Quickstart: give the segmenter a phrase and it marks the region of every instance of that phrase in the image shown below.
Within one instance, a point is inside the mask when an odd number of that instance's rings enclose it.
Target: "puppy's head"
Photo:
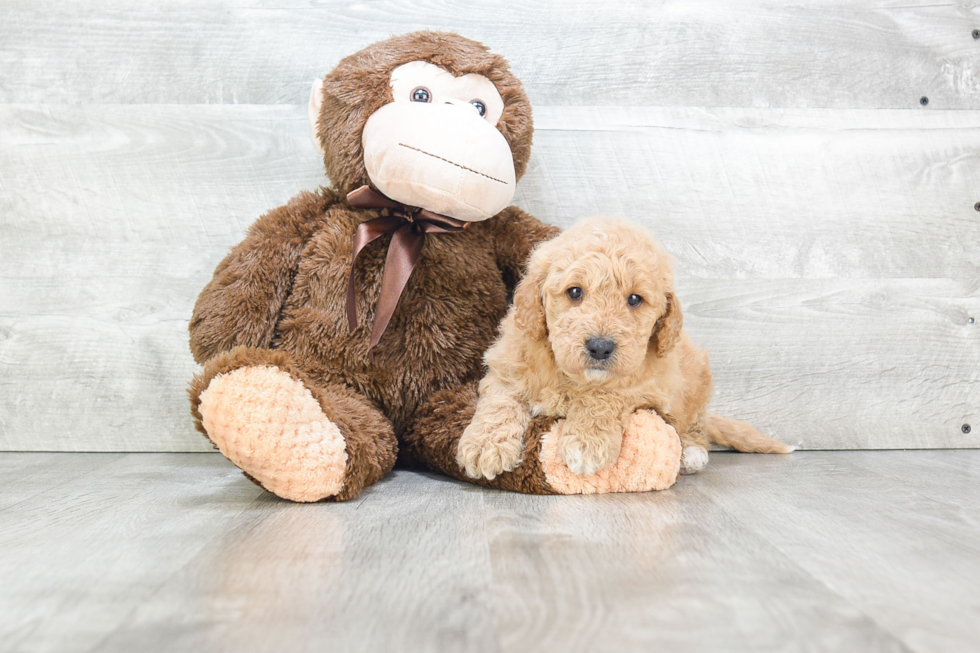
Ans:
[[[649,356],[663,357],[672,349],[680,335],[683,321],[681,309],[673,291],[673,276],[669,257],[643,228],[620,220],[602,218],[583,221],[535,250],[528,265],[528,272],[515,292],[515,322],[526,337],[549,347],[559,369],[572,378],[592,383],[600,383],[634,374]]]

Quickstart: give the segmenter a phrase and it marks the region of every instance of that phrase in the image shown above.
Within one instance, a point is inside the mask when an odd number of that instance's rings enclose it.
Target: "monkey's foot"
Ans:
[[[215,376],[201,394],[199,410],[208,436],[225,456],[263,487],[281,498],[299,502],[314,502],[337,495],[343,488],[348,455],[345,440],[338,426],[328,419],[308,388],[300,381],[274,366],[248,366]]]
[[[579,476],[570,471],[559,454],[559,441],[563,436],[564,420],[557,421],[541,439],[540,464],[548,484],[555,492],[562,494],[584,494],[618,492],[640,492],[666,489],[674,485],[680,468],[681,444],[675,430],[653,411],[641,410],[633,414],[625,431],[619,456],[614,463],[589,476]]]

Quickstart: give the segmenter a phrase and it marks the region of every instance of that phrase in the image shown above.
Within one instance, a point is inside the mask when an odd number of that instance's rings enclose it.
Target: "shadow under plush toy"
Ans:
[[[312,125],[332,186],[301,195],[260,218],[220,265],[198,299],[190,325],[191,352],[204,369],[191,383],[190,394],[196,425],[248,477],[279,497],[297,501],[353,498],[392,469],[396,460],[466,479],[456,460],[457,443],[474,412],[484,352],[492,342],[531,249],[559,232],[509,204],[531,153],[532,110],[520,83],[503,60],[478,43],[453,34],[420,32],[379,42],[347,58],[313,88],[310,104]],[[548,481],[548,451],[539,456],[540,438],[556,426],[555,419],[532,419],[525,434],[526,454],[517,468],[480,484],[533,493],[591,491],[587,488]],[[648,466],[658,482],[640,487],[607,484],[599,490],[662,488],[674,482],[680,456],[674,431],[653,414],[637,415],[631,437],[665,443],[663,457],[636,463]]]

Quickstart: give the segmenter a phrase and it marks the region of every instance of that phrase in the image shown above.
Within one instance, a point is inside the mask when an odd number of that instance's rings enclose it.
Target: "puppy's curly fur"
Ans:
[[[674,290],[674,279],[669,256],[643,228],[620,220],[603,218],[585,221],[538,247],[530,259],[527,274],[515,291],[514,303],[501,325],[501,336],[484,356],[489,372],[481,383],[476,414],[460,440],[456,459],[470,477],[490,479],[519,465],[523,451],[523,436],[532,416],[564,417],[567,430],[559,445],[559,452],[571,472],[589,476],[617,460],[624,427],[634,410],[653,409],[675,428],[683,444],[682,472],[696,472],[707,463],[707,447],[711,440],[744,451],[787,453],[792,449],[759,433],[746,424],[707,413],[713,387],[707,353],[693,345],[683,330],[683,314]]]

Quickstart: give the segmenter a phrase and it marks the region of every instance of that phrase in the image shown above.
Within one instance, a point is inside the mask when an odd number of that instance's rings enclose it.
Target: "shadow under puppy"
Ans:
[[[457,461],[469,477],[491,479],[518,466],[524,453],[524,434],[533,417],[556,417],[565,419],[565,434],[558,443],[558,453],[571,472],[587,477],[613,463],[619,455],[625,427],[634,411],[651,408],[676,430],[682,444],[681,473],[694,473],[707,465],[710,441],[746,452],[789,453],[793,448],[761,434],[747,424],[707,413],[713,387],[707,353],[693,345],[684,331],[681,307],[674,293],[674,280],[669,256],[644,228],[620,220],[603,218],[584,221],[534,250],[525,276],[516,289],[513,305],[502,323],[500,337],[484,356],[489,372],[481,382],[475,416],[458,441]]]

